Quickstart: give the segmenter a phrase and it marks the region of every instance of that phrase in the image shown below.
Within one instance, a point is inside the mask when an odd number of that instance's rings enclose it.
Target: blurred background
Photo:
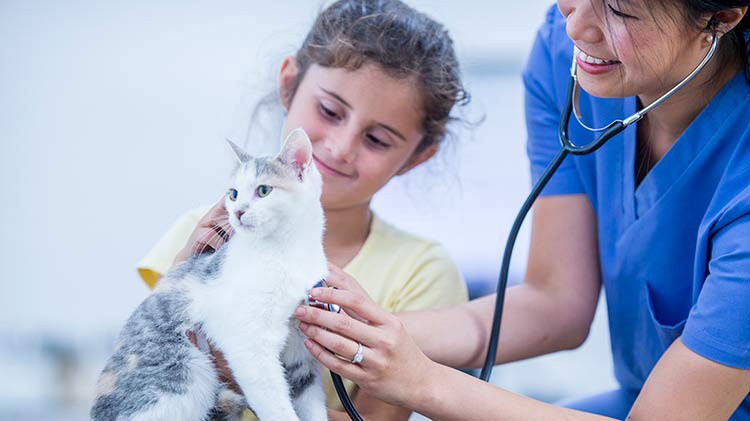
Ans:
[[[138,277],[134,266],[181,213],[196,206],[213,203],[224,191],[231,160],[223,139],[247,140],[251,111],[260,97],[273,90],[280,59],[296,50],[324,2],[316,0],[257,1],[253,0],[182,1],[0,0],[0,272],[0,420],[86,420],[96,379],[127,316],[149,292]],[[485,121],[474,129],[456,125],[457,142],[443,151],[438,159],[390,183],[376,198],[372,207],[385,219],[407,230],[442,241],[458,262],[474,297],[494,290],[502,249],[513,218],[530,186],[524,147],[523,93],[520,74],[534,36],[551,1],[410,0],[410,4],[445,24],[453,34],[472,102],[462,113],[470,121]],[[604,305],[601,301],[589,340],[581,349],[497,367],[492,381],[517,392],[553,403],[614,387]],[[516,246],[511,276],[514,283],[522,279],[530,235],[526,226]],[[276,133],[266,141],[278,142]]]

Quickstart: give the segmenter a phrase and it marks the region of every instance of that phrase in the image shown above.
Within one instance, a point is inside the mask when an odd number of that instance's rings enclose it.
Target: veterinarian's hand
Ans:
[[[436,364],[428,359],[419,349],[414,341],[408,334],[402,322],[392,314],[378,306],[350,276],[332,266],[331,274],[326,281],[328,285],[338,288],[313,288],[310,293],[313,298],[321,301],[340,305],[346,311],[335,313],[309,306],[299,306],[294,315],[300,320],[300,328],[309,338],[305,343],[312,355],[332,371],[351,380],[364,390],[382,400],[399,406],[412,407],[411,403],[421,398],[420,394],[428,370]],[[363,347],[363,359],[358,365],[350,362],[357,350],[359,341]]]
[[[228,215],[224,205],[225,201],[224,195],[201,219],[187,242],[186,246],[178,253],[173,263],[176,264],[185,260],[194,254],[198,254],[215,251],[229,239],[233,232],[228,220]]]

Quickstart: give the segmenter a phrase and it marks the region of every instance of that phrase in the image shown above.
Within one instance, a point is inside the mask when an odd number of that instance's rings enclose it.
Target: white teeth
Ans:
[[[583,61],[587,63],[600,65],[603,64],[613,64],[619,61],[613,60],[604,60],[594,57],[588,55],[582,51],[576,46],[574,46],[574,54]]]

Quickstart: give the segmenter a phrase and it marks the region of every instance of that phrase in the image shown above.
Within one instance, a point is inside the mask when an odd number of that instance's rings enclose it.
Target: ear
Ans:
[[[747,6],[742,7],[737,7],[723,10],[714,14],[710,17],[709,22],[714,21],[719,36],[729,32],[739,24],[745,16],[748,10]]]
[[[282,106],[288,111],[293,94],[294,86],[298,73],[298,67],[296,58],[293,56],[287,56],[282,62],[279,74],[279,90]]]
[[[312,162],[312,145],[305,131],[301,128],[297,128],[288,135],[283,145],[279,154],[279,159],[284,163],[291,166],[296,172],[301,181],[305,171]]]
[[[225,138],[235,154],[240,164],[244,163],[250,160],[250,155],[246,153],[243,149],[230,140],[226,138]]]
[[[409,160],[395,175],[401,175],[405,174],[417,166],[430,159],[437,153],[438,149],[438,144],[432,144],[417,154],[413,155]]]

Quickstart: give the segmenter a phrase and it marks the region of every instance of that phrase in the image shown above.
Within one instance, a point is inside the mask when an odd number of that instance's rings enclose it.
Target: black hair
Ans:
[[[713,33],[719,31],[716,20],[712,16],[706,24],[705,17],[729,9],[744,7],[750,7],[750,0],[647,0],[643,2],[646,7],[652,7],[656,5],[664,7],[668,6],[677,7],[681,10],[684,22],[706,33]],[[746,80],[750,85],[750,65],[748,61],[749,51],[748,39],[750,35],[750,13],[746,13],[739,23],[729,31],[723,34],[720,41],[717,54],[720,61],[718,68],[722,68],[738,59],[742,66]]]

